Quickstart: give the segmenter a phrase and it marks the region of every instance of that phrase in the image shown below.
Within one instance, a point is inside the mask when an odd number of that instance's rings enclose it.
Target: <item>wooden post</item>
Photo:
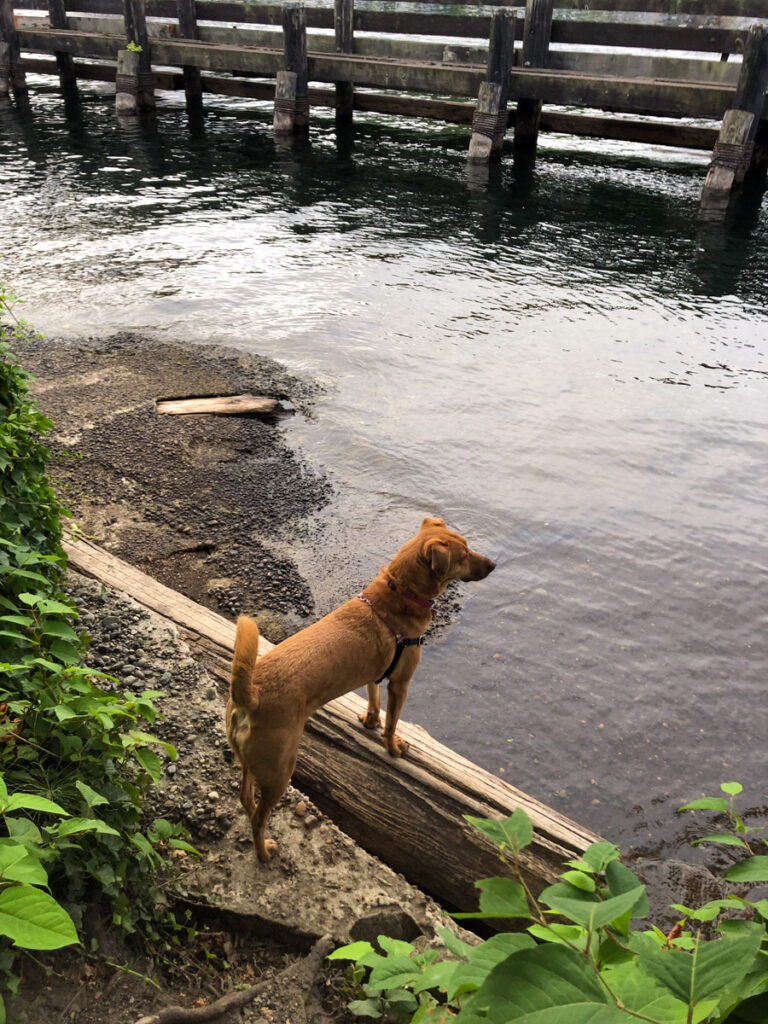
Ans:
[[[288,2],[283,4],[284,62],[286,71],[277,75],[275,99],[274,128],[277,133],[307,133],[309,128],[308,74],[306,42],[306,12],[303,2]]]
[[[61,87],[63,91],[72,93],[78,89],[73,57],[67,53],[54,51],[58,68]],[[66,30],[68,26],[65,4],[65,0],[48,0],[49,17],[51,28]]]
[[[128,40],[141,48],[138,52],[138,69],[137,108],[142,109],[150,109],[155,107],[155,101],[150,49],[147,31],[144,0],[124,0],[124,16],[126,33]]]
[[[5,58],[0,52],[0,80],[8,81],[16,98],[26,96],[28,91],[25,73],[20,54],[20,46],[14,20],[13,0],[0,0],[0,44],[5,43]]]
[[[755,143],[768,85],[768,26],[752,25],[748,32],[741,70],[732,106],[725,114],[702,192],[701,211],[704,215],[721,216],[727,209],[733,188],[742,184],[753,160]]]
[[[139,61],[139,55],[136,51],[126,50],[118,51],[117,60],[115,107],[117,113],[128,114],[136,114],[137,108]]]
[[[515,20],[513,10],[499,7],[492,13],[486,80],[481,84],[472,123],[472,129],[468,157],[471,162],[487,162],[491,156],[500,156],[508,120],[507,104],[509,95],[510,74],[514,59]]]
[[[182,69],[186,102],[188,109],[194,109],[199,110],[202,106],[202,82],[200,69],[192,65],[184,65]],[[195,40],[199,38],[195,4],[195,0],[177,0],[177,8],[180,36],[185,39]]]
[[[0,100],[4,99],[9,96],[10,88],[10,63],[9,59],[10,49],[7,42],[0,37]]]
[[[522,68],[543,68],[547,66],[553,14],[553,0],[526,0],[526,12],[522,51]],[[524,96],[518,99],[515,123],[514,144],[514,158],[533,164],[535,158],[541,113],[542,103],[536,96]]]
[[[334,9],[335,43],[335,49],[337,53],[354,53],[354,0],[335,0]],[[354,92],[353,83],[349,81],[335,83],[336,99],[336,119],[337,125],[351,125],[353,118]]]

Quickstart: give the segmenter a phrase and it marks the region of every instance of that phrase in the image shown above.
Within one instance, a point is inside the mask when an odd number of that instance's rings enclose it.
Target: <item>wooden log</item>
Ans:
[[[198,110],[202,108],[202,86],[200,69],[194,65],[183,65],[182,70],[184,80],[185,98],[188,109]],[[176,0],[177,5],[179,32],[182,37],[188,39],[197,39],[199,33],[195,8],[195,0]]]
[[[77,81],[74,71],[72,55],[63,52],[56,52],[55,56],[59,72],[60,85],[63,91],[71,93],[77,91]],[[65,29],[69,27],[66,13],[65,0],[48,0],[49,20],[52,28]]]
[[[157,399],[155,406],[156,413],[170,415],[197,414],[213,414],[236,415],[259,413],[274,413],[280,404],[276,399],[248,394],[232,396],[220,396],[180,399]]]
[[[295,81],[285,78],[284,83],[287,94],[282,103],[286,126],[291,118],[291,131],[298,133],[307,133],[309,128],[308,69],[306,38],[306,9],[303,2],[286,2],[283,6],[284,70],[295,76]],[[276,91],[275,106],[275,118],[276,130],[289,131],[288,127],[277,129],[277,118],[278,96]]]
[[[139,55],[136,51],[124,49],[118,52],[115,82],[115,109],[118,114],[136,114],[138,109]]]
[[[354,0],[335,0],[334,7],[335,41],[335,52],[340,53],[353,53],[355,49],[354,42]],[[352,81],[340,82],[335,82],[336,100],[336,108],[335,112],[337,125],[344,126],[350,126],[353,120],[354,100],[354,89]]]
[[[527,68],[543,68],[547,67],[553,16],[553,0],[527,0],[522,52],[522,67]],[[514,159],[532,165],[535,159],[543,101],[539,95],[523,95],[519,97],[517,107],[514,138]]]
[[[434,741],[422,728],[401,721],[399,732],[410,744],[407,758],[392,760],[377,737],[362,728],[357,716],[367,705],[358,695],[350,694],[330,703],[307,721],[293,780],[356,841],[441,900],[459,909],[477,909],[476,878],[505,873],[495,848],[464,820],[463,814],[501,818],[522,806],[534,822],[534,840],[522,859],[523,872],[536,893],[555,878],[564,859],[580,855],[597,836]],[[65,532],[64,547],[72,567],[131,596],[136,601],[181,627],[185,637],[197,637],[199,651],[209,670],[226,686],[234,642],[235,624],[166,587],[88,541]],[[272,647],[260,638],[260,654]]]
[[[24,66],[21,60],[21,46],[14,19],[13,0],[0,0],[0,43],[4,44],[4,60],[0,69],[0,79],[7,81],[17,99],[22,99],[26,97],[28,91]]]
[[[768,26],[754,25],[749,32],[732,108],[725,114],[702,191],[700,212],[709,218],[721,215],[727,210],[733,189],[743,182],[753,158],[755,136],[764,107],[766,90],[768,86]]]
[[[138,68],[137,105],[138,109],[152,109],[155,105],[149,38],[147,31],[144,0],[125,0],[124,11],[125,32],[129,43],[139,48],[138,53]]]

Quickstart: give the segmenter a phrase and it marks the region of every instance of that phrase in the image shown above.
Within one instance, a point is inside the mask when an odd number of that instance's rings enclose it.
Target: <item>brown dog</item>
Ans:
[[[366,684],[369,706],[361,721],[371,730],[380,726],[380,680],[388,677],[388,695],[383,740],[393,758],[403,755],[408,745],[394,734],[411,678],[420,660],[422,637],[432,618],[432,602],[453,580],[480,581],[496,567],[493,561],[468,549],[465,539],[447,528],[441,519],[425,518],[417,536],[408,542],[364,591],[312,625],[282,642],[257,662],[258,628],[247,616],[238,620],[226,721],[228,741],[243,768],[239,797],[252,825],[255,850],[260,860],[268,861],[277,844],[264,838],[266,820],[289,784],[306,718],[327,702]],[[254,783],[261,795],[257,806],[254,797]]]

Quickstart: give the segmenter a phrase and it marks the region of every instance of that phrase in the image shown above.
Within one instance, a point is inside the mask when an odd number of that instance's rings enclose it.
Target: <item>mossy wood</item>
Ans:
[[[530,885],[538,892],[553,880],[565,859],[581,854],[597,836],[436,742],[425,730],[401,721],[398,732],[411,746],[405,759],[392,760],[376,735],[363,729],[357,717],[367,706],[357,694],[349,694],[328,705],[307,721],[294,776],[296,784],[351,837],[414,882],[458,909],[477,909],[476,878],[504,873],[495,847],[465,821],[463,815],[502,817],[523,806],[536,827],[533,844],[525,851],[524,870]],[[122,592],[176,624],[207,668],[222,684],[227,684],[235,634],[235,624],[163,585],[94,544],[67,534],[64,544],[71,566]],[[260,653],[272,647],[261,638]]]

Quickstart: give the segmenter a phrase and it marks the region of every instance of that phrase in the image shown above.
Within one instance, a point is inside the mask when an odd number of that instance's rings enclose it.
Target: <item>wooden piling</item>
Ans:
[[[187,108],[198,110],[202,107],[202,79],[200,69],[193,65],[182,65],[185,96]],[[182,38],[186,39],[195,40],[199,38],[195,4],[195,0],[176,0],[179,29]]]
[[[13,0],[0,0],[0,44],[5,44],[4,53],[0,50],[0,81],[6,81],[17,99],[26,96],[28,90],[24,68],[21,61],[19,40],[14,21]]]
[[[283,3],[282,14],[284,45],[284,72],[278,72],[276,84],[274,122],[274,130],[279,133],[307,133],[309,128],[308,72],[306,40],[306,11],[303,3],[297,2]]]
[[[70,54],[59,51],[54,51],[56,61],[59,73],[60,84],[63,91],[72,93],[78,90],[73,58]],[[48,0],[48,8],[51,27],[55,29],[68,29],[65,0]]]
[[[139,54],[135,51],[125,49],[118,52],[117,59],[117,68],[115,84],[115,108],[117,113],[124,114],[136,114],[138,107]]]
[[[749,30],[745,46],[741,70],[732,106],[725,114],[702,192],[701,211],[705,216],[719,216],[727,209],[733,190],[743,182],[755,156],[755,144],[768,86],[768,26],[753,25]],[[758,164],[762,163],[762,140],[765,136],[765,129],[760,129],[761,144],[758,155]]]
[[[124,17],[126,33],[129,42],[140,48],[137,52],[138,56],[137,107],[141,109],[151,109],[155,107],[154,84],[151,66],[151,58],[149,40],[147,30],[144,0],[124,0]]]
[[[354,53],[354,0],[334,0],[335,49],[337,53]],[[336,105],[335,112],[337,125],[351,125],[353,118],[354,94],[353,83],[349,81],[340,81],[335,83],[336,99]]]
[[[526,0],[526,11],[521,59],[523,68],[543,68],[547,67],[553,16],[553,0]],[[542,106],[542,100],[536,95],[521,95],[518,100],[515,122],[514,143],[514,159],[523,161],[532,165],[535,160]]]
[[[488,161],[491,157],[500,155],[508,120],[507,104],[509,95],[510,75],[514,59],[515,20],[513,10],[506,8],[497,8],[492,14],[486,80],[481,84],[472,124],[472,129],[468,157],[469,161],[475,163]]]
[[[3,99],[9,95],[10,89],[10,65],[9,56],[10,50],[8,44],[2,39],[0,39],[0,99]]]

